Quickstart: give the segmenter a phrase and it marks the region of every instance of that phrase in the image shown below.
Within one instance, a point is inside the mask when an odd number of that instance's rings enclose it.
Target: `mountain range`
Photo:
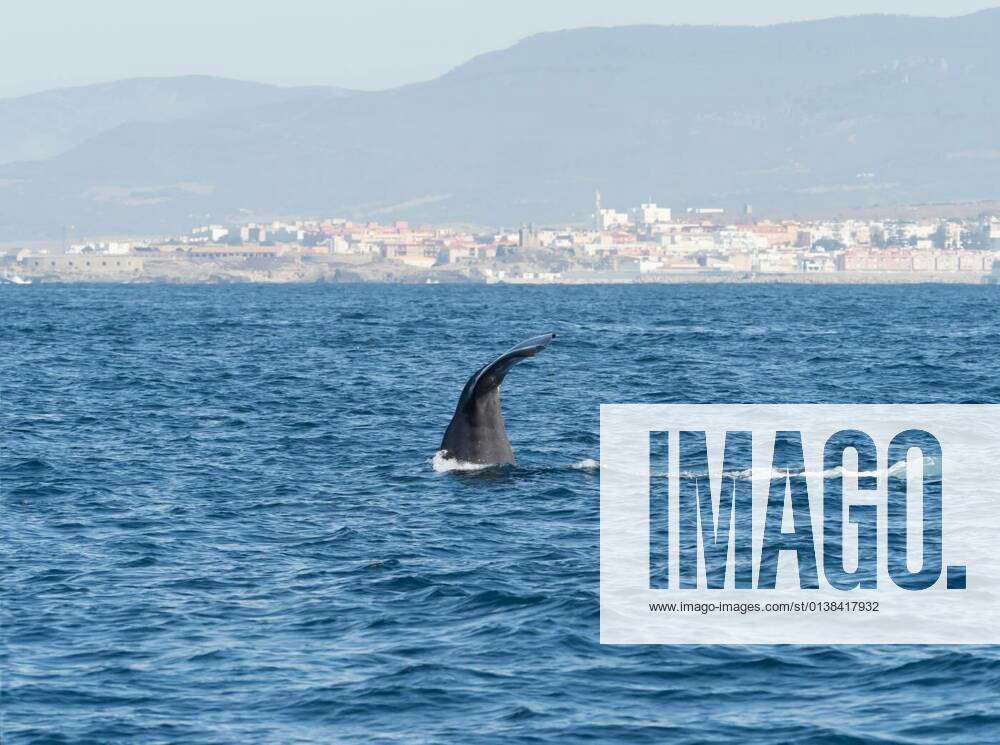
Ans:
[[[745,202],[783,213],[920,202],[1000,198],[1000,12],[999,8],[953,18],[862,16],[759,27],[646,26],[580,29],[534,35],[507,49],[483,54],[433,80],[384,91],[359,93],[330,87],[288,88],[206,77],[137,79],[0,100],[0,240],[57,236],[69,224],[78,233],[162,232],[249,215],[326,215],[514,225],[527,221],[584,221],[593,210],[595,189],[602,192],[605,205],[624,206],[651,198],[661,204],[736,207]]]

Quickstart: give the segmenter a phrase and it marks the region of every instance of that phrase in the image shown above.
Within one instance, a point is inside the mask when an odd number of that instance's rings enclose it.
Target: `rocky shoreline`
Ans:
[[[5,269],[35,283],[162,283],[195,284],[258,283],[394,283],[417,284],[471,283],[486,284],[685,284],[689,283],[812,284],[916,284],[920,283],[981,284],[989,280],[990,275],[977,272],[844,272],[750,273],[712,270],[639,273],[570,266],[556,272],[550,267],[508,263],[465,265],[450,264],[438,267],[422,268],[391,260],[352,260],[346,257],[328,258],[324,257],[227,260],[183,260],[149,257],[131,258],[125,265],[107,266],[102,262],[77,262],[72,266],[63,263],[58,266],[33,266],[12,262]]]

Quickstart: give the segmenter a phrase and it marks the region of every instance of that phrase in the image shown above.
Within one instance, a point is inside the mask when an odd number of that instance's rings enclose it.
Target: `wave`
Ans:
[[[800,476],[826,478],[848,478],[879,477],[883,474],[878,471],[853,471],[839,466],[832,469],[820,471],[773,469],[769,467],[727,471],[722,474],[724,478],[736,480],[782,480],[790,476]],[[438,451],[432,458],[433,469],[438,473],[455,472],[475,472],[498,467],[490,464],[480,464],[462,461],[446,457],[443,451]],[[922,459],[926,478],[939,479],[942,475],[940,458],[928,457]],[[602,467],[598,460],[591,458],[584,458],[569,465],[570,469],[591,472],[599,471]],[[889,476],[904,475],[907,465],[906,461],[900,461],[889,467],[887,472]],[[679,477],[689,479],[699,479],[708,478],[709,474],[705,472],[684,470],[680,472]],[[520,468],[517,470],[538,471],[560,470],[567,466],[557,467]],[[651,471],[650,476],[654,478],[668,478],[669,471]]]
[[[566,469],[592,472],[600,469],[600,462],[592,458],[584,458],[569,465],[555,466],[522,465],[482,464],[457,460],[446,456],[444,451],[437,451],[431,460],[433,470],[439,473],[458,472],[476,472],[491,469],[503,469],[514,470],[521,473],[529,473],[536,472],[540,473],[558,471]]]
[[[446,456],[444,450],[439,450],[434,455],[431,462],[434,470],[438,473],[480,471],[492,467],[490,464],[479,464],[457,460]]]

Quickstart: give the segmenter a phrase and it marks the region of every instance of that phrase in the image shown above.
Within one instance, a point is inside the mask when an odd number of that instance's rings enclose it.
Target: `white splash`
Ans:
[[[444,450],[440,450],[435,453],[432,460],[432,466],[435,471],[440,473],[460,471],[476,471],[485,469],[491,467],[487,464],[478,464],[461,461],[446,456]]]
[[[580,470],[597,470],[601,467],[599,461],[591,458],[585,458],[573,464],[572,468]]]

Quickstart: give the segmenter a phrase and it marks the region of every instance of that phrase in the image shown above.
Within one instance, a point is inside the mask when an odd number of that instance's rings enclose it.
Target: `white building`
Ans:
[[[732,228],[718,231],[715,236],[715,245],[717,249],[725,253],[751,251],[757,249],[769,249],[769,244],[766,237],[752,232]]]
[[[347,254],[360,253],[355,251],[351,244],[341,236],[332,236],[330,240],[331,253],[336,254]]]
[[[671,218],[671,209],[659,207],[654,203],[642,203],[639,207],[632,210],[633,220],[637,226],[648,226],[663,222],[670,222]]]
[[[598,230],[607,230],[616,227],[623,226],[627,226],[629,222],[628,215],[623,212],[618,212],[613,209],[600,209],[597,214]]]

